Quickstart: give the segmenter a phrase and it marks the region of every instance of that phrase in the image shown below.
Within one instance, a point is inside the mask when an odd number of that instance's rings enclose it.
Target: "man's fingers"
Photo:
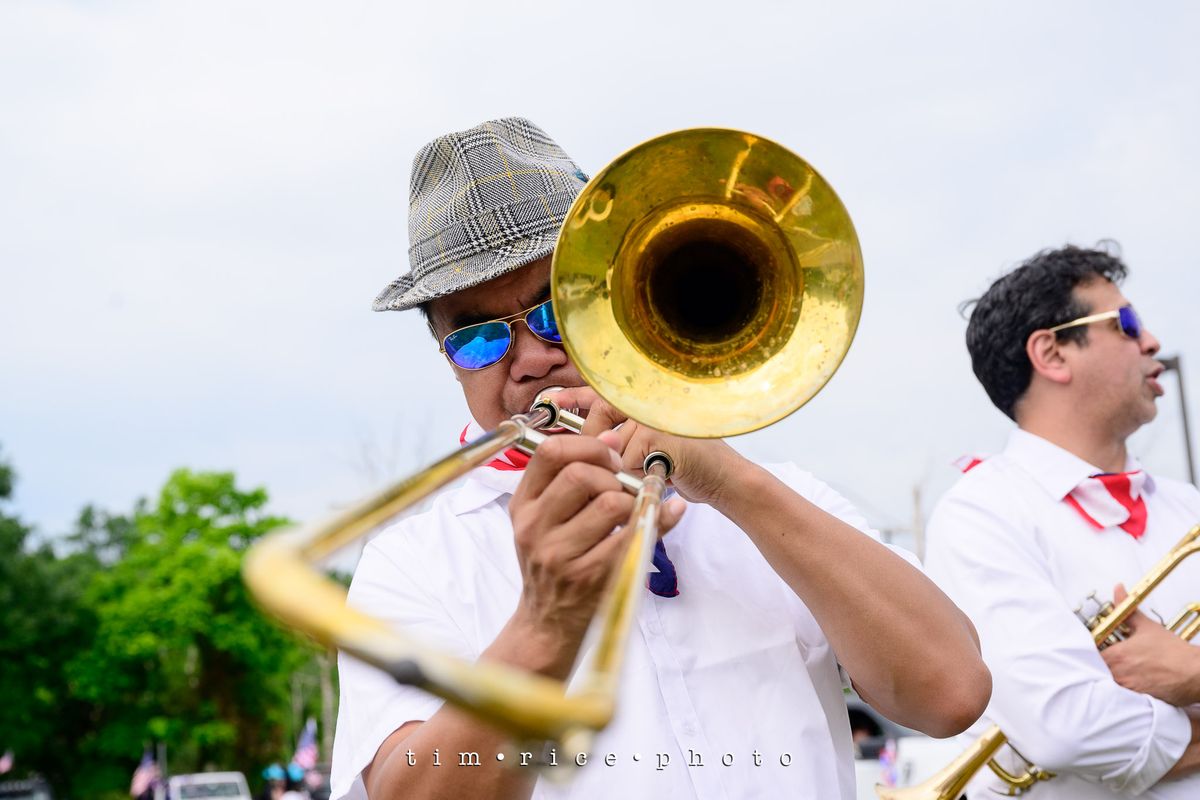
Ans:
[[[1136,633],[1143,625],[1154,625],[1158,624],[1137,608],[1133,613],[1128,616],[1125,622],[1131,633]],[[1125,600],[1128,595],[1123,583],[1118,583],[1114,588],[1113,595],[1114,605],[1119,604]]]
[[[619,431],[608,430],[602,432],[597,435],[598,439],[607,446],[619,454],[623,452],[625,443]]]
[[[573,387],[554,392],[551,397],[560,408],[579,408],[585,420],[581,433],[590,436],[598,436],[601,432],[611,430],[617,425],[626,421],[627,416],[616,409],[589,387]]]
[[[597,400],[598,394],[590,386],[581,386],[579,387],[565,388],[547,393],[547,397],[562,409],[568,410],[577,409],[582,416],[586,416],[593,403]]]
[[[614,528],[619,525],[614,532],[603,536],[579,554],[574,563],[581,574],[590,574],[598,580],[605,580],[625,554],[628,547],[632,545],[633,525],[626,523],[633,507],[632,496],[626,496],[629,498],[628,509],[622,518],[618,509],[612,509],[612,513],[603,517],[606,524],[615,519]],[[685,512],[687,504],[680,498],[672,498],[660,508],[658,531],[660,537],[678,523]],[[584,513],[588,513],[596,503],[594,501]]]
[[[633,439],[641,432],[650,430],[631,420],[622,423],[619,429],[615,431],[619,438],[619,445],[614,449],[622,456],[622,460],[625,470],[635,475],[641,475],[644,471],[644,457],[649,451],[646,441],[641,442],[635,447],[631,446]]]
[[[603,399],[597,398],[588,411],[582,431],[586,435],[595,436],[604,431],[611,430],[629,418]]]
[[[640,477],[644,472],[644,457],[647,452],[645,441],[641,443],[636,447],[631,447],[631,442],[640,430],[646,430],[631,420],[623,423],[615,430],[608,431],[598,434],[598,438],[620,455],[624,471],[632,475]]]
[[[1111,672],[1114,665],[1120,662],[1124,654],[1123,650],[1119,649],[1120,642],[1100,650],[1100,654],[1102,658],[1109,667]]]
[[[677,496],[671,498],[664,504],[660,510],[659,519],[659,539],[676,526],[682,518],[687,509],[687,503],[681,498]]]
[[[634,497],[618,487],[595,497],[580,511],[554,531],[553,546],[560,548],[566,558],[578,558],[604,540],[616,529],[626,523],[631,515],[634,505]]]
[[[576,567],[584,574],[591,575],[598,581],[606,581],[609,575],[626,551],[631,541],[633,527],[625,526],[605,537],[576,560]]]
[[[597,436],[620,454],[624,471],[639,478],[644,472],[644,459],[647,454],[659,449],[672,447],[668,444],[658,444],[657,432],[632,420],[626,420],[615,430]],[[674,454],[668,450],[668,455]]]
[[[622,526],[616,533],[606,536],[585,554],[581,555],[581,564],[591,564],[617,560],[623,557],[625,550],[630,544],[630,538],[634,532],[634,525],[623,523],[632,521],[622,521]],[[688,507],[683,498],[672,498],[664,503],[659,511],[659,539],[678,524]]]
[[[620,459],[610,447],[594,438],[564,434],[550,437],[537,448],[526,469],[523,477],[514,494],[514,500],[520,502],[540,496],[550,484],[571,463],[581,462],[604,468],[610,472],[620,470]]]
[[[607,493],[625,495],[610,465],[604,466],[578,461],[569,463],[560,470],[540,496],[538,504],[543,521],[553,525],[561,524],[582,513],[590,505]],[[615,504],[611,501],[604,500],[601,508],[610,508]]]

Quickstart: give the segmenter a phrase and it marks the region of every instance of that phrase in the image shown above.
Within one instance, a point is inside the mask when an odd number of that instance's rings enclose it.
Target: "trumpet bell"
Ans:
[[[654,428],[689,437],[717,438],[756,430],[789,415],[813,397],[833,375],[848,351],[861,315],[864,282],[861,251],[849,214],[829,184],[803,159],[770,140],[743,131],[700,128],[665,134],[627,151],[593,177],[570,209],[554,254],[552,288],[556,318],[566,348],[584,380],[624,414]]]

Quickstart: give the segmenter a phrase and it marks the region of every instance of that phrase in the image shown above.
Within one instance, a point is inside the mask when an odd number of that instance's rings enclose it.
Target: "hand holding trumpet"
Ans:
[[[1200,702],[1200,650],[1138,610],[1127,619],[1125,624],[1130,630],[1129,637],[1104,649],[1101,653],[1116,682],[1128,689],[1153,696],[1172,705],[1183,707]],[[1114,590],[1114,604],[1119,604],[1128,596],[1124,584],[1117,584]]]

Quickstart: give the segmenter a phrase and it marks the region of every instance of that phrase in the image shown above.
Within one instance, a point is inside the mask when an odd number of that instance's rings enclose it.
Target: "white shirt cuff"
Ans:
[[[1185,710],[1154,698],[1148,698],[1153,712],[1150,735],[1126,768],[1105,777],[1113,788],[1131,795],[1140,795],[1157,783],[1175,765],[1191,742],[1192,730],[1191,723]]]

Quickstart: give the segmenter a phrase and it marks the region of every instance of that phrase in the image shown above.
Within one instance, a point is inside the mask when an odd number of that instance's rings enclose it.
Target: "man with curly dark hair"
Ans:
[[[1085,316],[1090,310],[1074,291],[1076,286],[1100,279],[1119,286],[1128,271],[1117,256],[1105,251],[1068,246],[1057,250],[1043,251],[993,284],[984,296],[977,301],[967,329],[966,340],[974,371],[992,401],[1006,416],[1016,421],[1014,406],[1030,386],[1034,367],[1026,352],[1026,340],[1037,329],[1049,328],[1061,321]],[[1087,345],[1088,327],[1080,325],[1056,331],[1056,340],[1063,344]]]
[[[1114,248],[1087,249],[1071,246],[1040,252],[995,282],[976,303],[965,336],[974,372],[994,404],[1018,425],[1001,455],[969,462],[967,473],[939,504],[930,522],[927,570],[977,625],[995,685],[988,711],[967,736],[998,724],[1013,745],[1000,756],[1009,771],[1022,772],[1029,761],[1058,775],[1034,790],[1039,799],[1200,798],[1200,651],[1139,612],[1129,639],[1099,652],[1074,610],[1096,613],[1089,592],[1120,599],[1200,517],[1200,492],[1190,485],[1148,474],[1127,451],[1127,438],[1155,417],[1163,365],[1154,358],[1160,347],[1119,288],[1128,271]],[[1200,561],[1181,565],[1151,596],[1151,606],[1169,614],[1198,597]],[[991,797],[1002,785],[988,769],[971,786],[970,798]]]

